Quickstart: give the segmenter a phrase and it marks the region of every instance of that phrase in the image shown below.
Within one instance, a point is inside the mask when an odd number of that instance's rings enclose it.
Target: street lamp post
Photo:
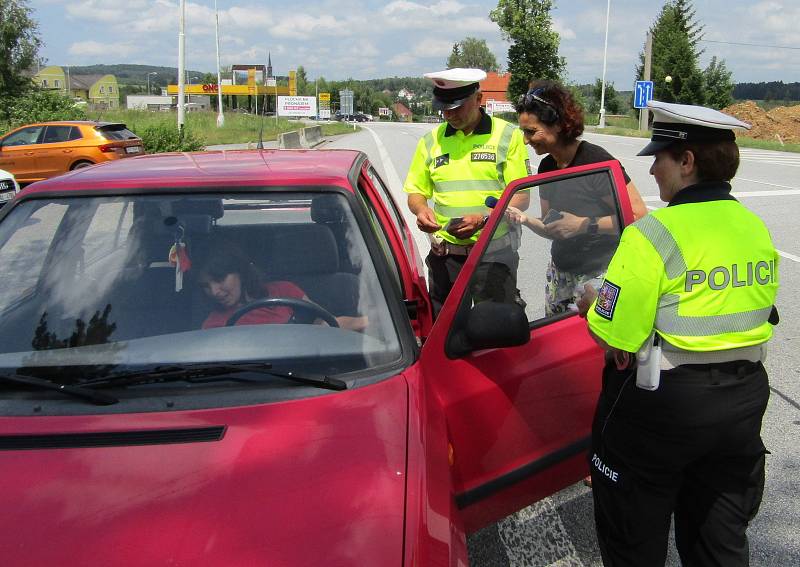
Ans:
[[[153,75],[157,75],[157,72],[148,72],[147,75],[147,89],[148,97],[151,93],[150,82],[150,76]]]
[[[178,121],[178,130],[182,135],[185,122],[185,107],[184,103],[185,89],[185,79],[184,75],[185,69],[185,0],[180,0],[179,35],[178,64]]]
[[[214,1],[215,19],[216,54],[217,76],[217,88],[218,104],[217,127],[221,127],[224,126],[223,104],[221,78],[219,45],[219,19],[217,7],[217,0]]]
[[[607,9],[604,46],[603,65],[601,91],[600,110],[600,114],[598,128],[605,128],[605,83],[606,71],[607,53],[608,35],[610,12],[610,4],[611,0],[607,0]]]

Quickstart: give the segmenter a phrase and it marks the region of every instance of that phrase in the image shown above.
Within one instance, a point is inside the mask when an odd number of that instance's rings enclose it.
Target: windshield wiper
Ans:
[[[82,382],[82,386],[110,385],[115,386],[153,382],[184,381],[195,383],[201,383],[230,380],[245,382],[263,382],[265,377],[276,377],[315,387],[339,391],[347,389],[347,385],[344,381],[326,376],[299,375],[292,372],[285,373],[272,371],[271,363],[245,363],[234,362],[225,364],[201,364],[173,365],[113,374],[104,377]],[[255,377],[229,376],[245,372],[253,372],[261,375]]]
[[[31,386],[38,388],[60,392],[64,394],[86,400],[96,405],[112,405],[120,402],[117,398],[79,386],[62,384],[39,378],[10,373],[11,374],[0,374],[0,381]]]

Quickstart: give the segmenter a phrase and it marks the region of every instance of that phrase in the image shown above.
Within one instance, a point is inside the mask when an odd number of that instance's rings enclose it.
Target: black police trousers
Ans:
[[[671,517],[674,513],[676,547],[684,567],[737,567],[749,565],[749,547],[745,529],[758,511],[763,493],[766,450],[760,436],[761,424],[769,396],[768,378],[762,363],[734,362],[710,365],[688,365],[662,371],[658,390],[649,391],[635,387],[636,370],[618,370],[609,364],[604,371],[602,389],[593,424],[592,447],[589,454],[597,536],[605,567],[662,567],[666,560]]]
[[[490,300],[501,302],[513,302],[517,296],[516,279],[520,255],[509,246],[496,252],[484,255],[469,284],[472,297],[475,302]],[[429,290],[435,317],[437,316],[453,285],[467,259],[467,255],[458,255],[448,254],[440,256],[430,252],[426,259],[429,272]]]

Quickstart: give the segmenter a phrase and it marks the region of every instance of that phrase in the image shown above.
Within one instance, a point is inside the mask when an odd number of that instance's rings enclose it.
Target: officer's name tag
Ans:
[[[434,161],[434,169],[445,165],[449,164],[449,158],[450,158],[449,154],[445,154],[443,155],[437,156]]]
[[[471,162],[496,162],[496,154],[492,152],[471,152]]]

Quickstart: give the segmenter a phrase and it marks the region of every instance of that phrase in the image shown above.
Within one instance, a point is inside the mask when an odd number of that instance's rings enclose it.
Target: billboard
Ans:
[[[494,99],[490,99],[485,102],[487,114],[491,115],[494,113],[510,113],[515,112],[515,106],[511,103],[507,101],[499,101]]]
[[[294,117],[315,117],[317,113],[316,97],[312,96],[278,96],[278,106],[277,108],[279,116]]]

